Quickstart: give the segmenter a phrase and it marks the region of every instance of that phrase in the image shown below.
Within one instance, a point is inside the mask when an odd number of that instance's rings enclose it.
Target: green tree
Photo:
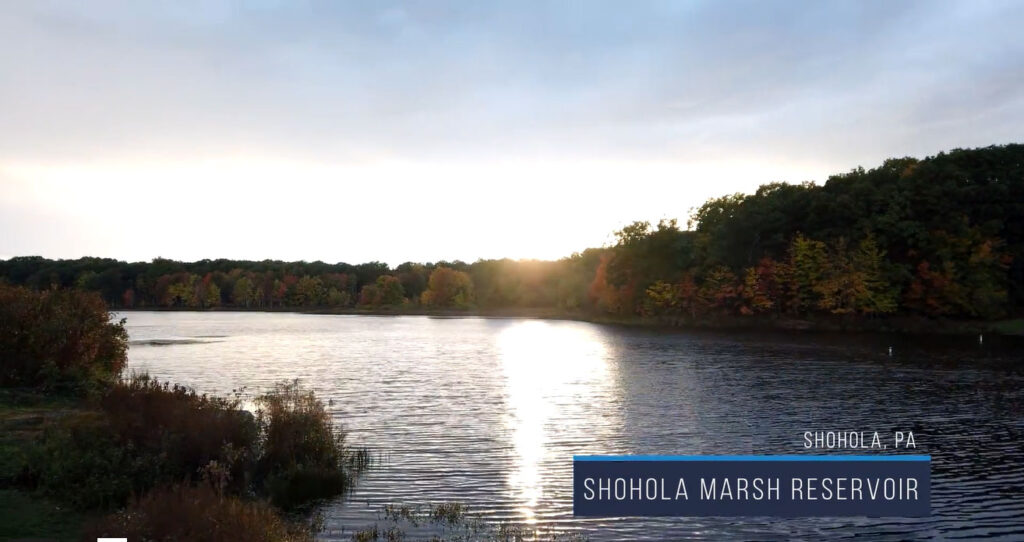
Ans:
[[[789,291],[791,307],[796,313],[806,313],[818,307],[820,300],[820,291],[827,272],[827,256],[826,247],[823,242],[810,239],[798,233],[790,245],[789,262],[786,270],[787,286]]]
[[[403,304],[405,300],[403,287],[400,281],[397,277],[390,275],[381,275],[376,280],[376,285],[379,295],[379,305],[399,305]]]
[[[244,276],[235,281],[235,283],[232,291],[232,299],[234,303],[248,308],[255,300],[256,291],[253,283],[248,277]]]
[[[197,277],[189,273],[179,273],[175,277],[171,278],[171,282],[167,289],[165,300],[163,304],[167,306],[197,308],[201,304],[197,295]]]
[[[204,286],[204,298],[202,304],[204,308],[219,306],[221,301],[221,295],[220,288],[214,283],[210,283]]]
[[[652,284],[645,290],[644,313],[648,315],[660,316],[673,314],[677,307],[677,299],[675,286],[664,281],[659,280]]]
[[[863,296],[856,300],[856,310],[863,314],[885,314],[895,312],[898,307],[898,294],[897,289],[887,278],[885,267],[887,262],[884,250],[878,246],[873,235],[869,235],[859,243],[856,251],[853,256],[853,265],[860,272],[863,283]]]
[[[339,291],[338,289],[333,287],[329,289],[327,296],[327,304],[333,307],[348,306],[350,303],[350,295],[346,292]]]

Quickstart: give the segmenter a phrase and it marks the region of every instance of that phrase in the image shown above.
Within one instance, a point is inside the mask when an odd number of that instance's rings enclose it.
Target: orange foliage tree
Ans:
[[[432,272],[428,281],[428,289],[421,295],[421,301],[423,305],[434,307],[449,308],[467,308],[473,303],[473,282],[467,273],[446,267],[438,267]]]

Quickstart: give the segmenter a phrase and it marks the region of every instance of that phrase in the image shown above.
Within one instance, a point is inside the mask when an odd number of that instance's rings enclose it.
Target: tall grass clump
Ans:
[[[305,542],[314,540],[312,530],[307,526],[285,521],[267,502],[247,500],[224,494],[205,484],[195,485],[175,485],[155,490],[131,502],[125,509],[104,518],[87,527],[82,539],[91,541],[101,537],[125,537],[129,540],[212,542]]]
[[[113,322],[102,298],[96,293],[65,289],[38,291],[0,283],[0,387],[21,387],[63,392],[88,392],[116,380],[126,363],[127,339],[124,320]]]
[[[352,450],[345,445],[345,432],[334,425],[322,401],[310,390],[302,388],[296,381],[276,385],[272,390],[258,398],[257,422],[260,434],[256,472],[271,502],[286,509],[342,494],[351,487],[355,477],[368,463],[368,455],[365,450]]]
[[[377,524],[353,533],[350,540],[357,542],[396,541],[409,539],[426,540],[433,542],[462,542],[469,541],[492,542],[584,542],[588,539],[578,532],[557,530],[553,527],[516,523],[488,521],[484,516],[472,512],[467,505],[457,502],[447,502],[427,506],[387,505],[383,508],[384,525]],[[413,533],[409,534],[406,528],[412,528]]]

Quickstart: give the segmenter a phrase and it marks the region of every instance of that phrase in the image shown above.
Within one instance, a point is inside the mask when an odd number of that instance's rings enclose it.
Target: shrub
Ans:
[[[163,469],[172,480],[196,480],[207,465],[214,461],[223,470],[224,481],[233,491],[242,491],[246,487],[258,430],[254,417],[240,408],[238,397],[230,399],[198,394],[190,388],[162,383],[145,376],[134,376],[111,389],[100,399],[100,408],[106,415],[121,444],[148,453],[162,454],[163,458]]]
[[[110,388],[99,401],[99,411],[69,418],[45,434],[42,442],[34,449],[23,479],[78,509],[108,509],[123,505],[131,495],[137,495],[163,483],[196,481],[215,472],[222,489],[240,493],[247,490],[257,432],[255,420],[250,414],[239,409],[238,401],[199,395],[185,387],[163,384],[145,377],[135,377]]]
[[[197,486],[177,485],[155,490],[138,499],[133,500],[125,510],[109,516],[87,527],[83,540],[95,540],[100,537],[125,537],[129,540],[215,542],[228,541],[267,542],[312,541],[313,537],[311,529],[288,523],[279,516],[271,506],[261,501],[248,501],[222,494],[204,483]]]
[[[273,503],[286,508],[343,493],[350,487],[355,474],[368,463],[366,451],[351,451],[345,447],[345,433],[335,428],[323,404],[312,391],[302,389],[297,382],[278,384],[272,391],[258,398],[257,422],[260,428],[260,437],[257,473]]]
[[[120,375],[126,361],[127,339],[124,321],[112,322],[105,304],[98,294],[73,290],[49,290],[40,292],[21,287],[14,287],[0,283],[0,387],[35,387],[47,389],[82,391],[113,380]]]
[[[140,495],[154,487],[174,483],[197,483],[205,479],[227,494],[268,496],[272,503],[283,508],[294,508],[341,494],[351,487],[356,475],[369,464],[367,451],[347,449],[343,432],[335,427],[320,400],[310,391],[302,389],[297,383],[281,384],[257,400],[259,409],[256,417],[241,409],[239,400],[200,395],[186,387],[161,383],[141,375],[110,387],[98,401],[98,410],[67,418],[45,433],[41,443],[34,447],[22,476],[23,481],[81,510],[108,509],[124,505],[132,495]]]
[[[161,459],[157,454],[122,446],[108,421],[100,413],[89,412],[71,416],[55,427],[50,428],[45,432],[41,443],[29,450],[29,460],[21,475],[22,481],[80,510],[107,509],[123,505],[130,495],[149,489],[162,476]]]

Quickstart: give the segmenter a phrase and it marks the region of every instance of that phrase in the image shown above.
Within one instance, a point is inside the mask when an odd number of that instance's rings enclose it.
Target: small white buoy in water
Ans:
[[[889,346],[888,349],[888,355],[891,357],[893,353],[893,349],[892,346]]]
[[[983,334],[979,334],[979,336],[978,341],[979,345],[983,344]]]

